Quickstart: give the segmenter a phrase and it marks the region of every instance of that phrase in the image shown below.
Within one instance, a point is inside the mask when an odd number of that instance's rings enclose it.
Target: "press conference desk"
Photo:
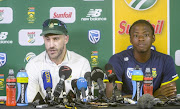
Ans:
[[[101,107],[103,108],[97,107],[92,107],[94,106],[86,108],[87,109],[138,109],[137,105],[133,105],[125,104],[120,106],[114,107]],[[0,105],[0,109],[36,109],[38,108],[34,108],[30,103],[28,106],[11,106],[13,107],[10,106]],[[155,106],[153,109],[180,109],[180,106],[163,106],[159,107]],[[46,107],[48,108],[44,108],[47,109],[59,109],[55,107]],[[76,108],[79,109],[83,109],[85,108],[79,107]],[[68,109],[66,108],[58,108],[61,109]]]

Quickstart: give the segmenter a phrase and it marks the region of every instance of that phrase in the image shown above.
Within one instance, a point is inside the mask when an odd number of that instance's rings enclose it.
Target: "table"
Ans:
[[[114,107],[105,107],[99,108],[101,107],[96,107],[90,106],[92,107],[88,107],[85,109],[138,109],[138,106],[137,105],[123,104],[122,105]],[[37,109],[35,108],[34,108],[32,104],[27,105],[29,106],[12,106],[0,105],[0,109]],[[156,106],[152,109],[180,109],[180,106],[164,106],[158,107],[160,106]],[[44,109],[68,109],[66,108],[57,108],[55,106],[51,107],[43,108]],[[85,108],[79,107],[76,108],[79,109],[83,109]]]

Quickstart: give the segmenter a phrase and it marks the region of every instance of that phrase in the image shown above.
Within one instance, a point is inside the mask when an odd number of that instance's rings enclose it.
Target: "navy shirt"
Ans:
[[[153,92],[157,90],[161,85],[164,85],[172,81],[174,81],[178,79],[179,78],[177,74],[175,69],[175,65],[173,60],[171,56],[165,54],[152,50],[151,51],[151,56],[149,60],[147,62],[143,63],[138,62],[134,57],[133,53],[133,49],[129,49],[116,54],[115,54],[110,58],[109,63],[114,67],[118,81],[120,81],[123,83],[122,88],[122,94],[125,95],[127,94],[128,95],[133,93],[132,81],[131,80],[132,72],[136,65],[139,65],[144,74],[146,68],[150,68],[152,72],[153,80]]]

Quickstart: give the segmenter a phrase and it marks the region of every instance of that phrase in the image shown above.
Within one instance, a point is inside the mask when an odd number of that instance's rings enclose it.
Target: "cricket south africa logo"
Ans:
[[[139,11],[144,10],[145,10],[149,9],[154,6],[157,1],[158,0],[124,0],[128,6],[136,10],[141,10]]]

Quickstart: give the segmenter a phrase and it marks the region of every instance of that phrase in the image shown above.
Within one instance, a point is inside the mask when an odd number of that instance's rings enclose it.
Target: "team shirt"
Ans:
[[[154,50],[151,50],[151,56],[149,60],[147,62],[143,63],[138,62],[134,57],[133,53],[133,49],[129,49],[116,54],[115,54],[110,58],[109,62],[114,68],[117,77],[119,82],[123,84],[122,87],[122,94],[125,95],[131,95],[133,92],[133,88],[131,78],[133,70],[138,64],[144,75],[146,67],[147,68],[150,68],[152,73],[153,79],[153,92],[155,92],[160,86],[165,85],[169,83],[178,79],[179,78],[177,72],[176,74],[175,66],[174,62],[171,56],[158,52]]]
[[[26,70],[28,75],[28,83],[27,94],[28,102],[32,102],[38,91],[42,96],[44,99],[46,95],[46,91],[44,88],[42,76],[42,70],[50,70],[50,72],[52,79],[52,86],[53,84],[52,91],[52,96],[56,86],[60,79],[59,74],[59,68],[62,66],[67,66],[71,68],[72,70],[72,72],[70,76],[66,81],[65,79],[65,89],[67,94],[71,89],[72,91],[71,82],[74,79],[79,79],[80,77],[84,77],[84,75],[86,72],[90,72],[91,70],[89,62],[87,59],[72,51],[69,51],[67,50],[65,57],[62,63],[58,65],[57,65],[49,59],[49,57],[45,50],[44,52],[43,52],[28,62],[26,66]],[[62,94],[59,96],[62,97]]]

